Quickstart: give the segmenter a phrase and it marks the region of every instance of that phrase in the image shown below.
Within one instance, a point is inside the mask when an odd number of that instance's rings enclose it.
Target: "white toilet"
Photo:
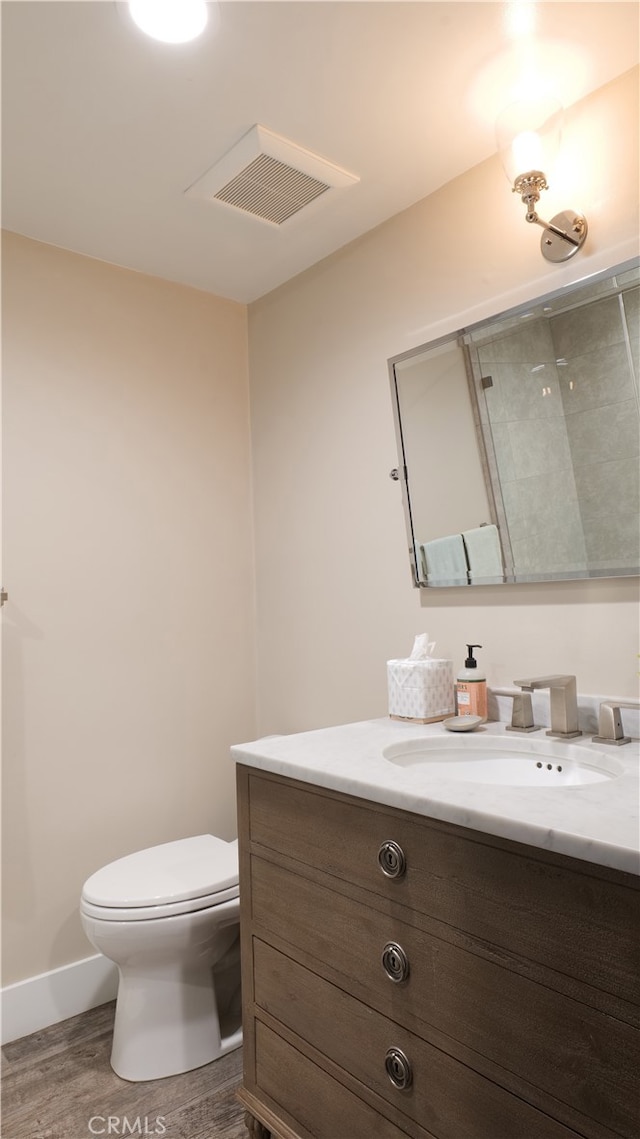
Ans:
[[[120,976],[110,1064],[118,1075],[130,1081],[152,1080],[195,1069],[239,1046],[242,1041],[240,987],[238,854],[237,841],[229,843],[207,834],[159,845],[119,859],[91,875],[83,887],[80,909],[83,928],[92,945],[118,966]]]

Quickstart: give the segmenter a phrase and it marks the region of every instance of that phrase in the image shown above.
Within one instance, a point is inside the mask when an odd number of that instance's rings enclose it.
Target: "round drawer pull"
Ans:
[[[390,840],[383,842],[378,853],[378,862],[381,869],[386,876],[392,878],[398,878],[404,875],[406,868],[406,861],[404,853],[401,847],[395,841]]]
[[[383,950],[381,959],[384,970],[390,980],[395,983],[400,983],[406,981],[409,975],[409,962],[406,954],[402,947],[396,943],[390,942],[385,945]]]
[[[411,1065],[406,1055],[399,1048],[389,1048],[385,1057],[385,1067],[391,1083],[398,1089],[403,1090],[409,1088],[412,1082],[412,1070]]]

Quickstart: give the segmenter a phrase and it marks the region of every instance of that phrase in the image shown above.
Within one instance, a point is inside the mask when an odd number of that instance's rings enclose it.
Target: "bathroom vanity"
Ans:
[[[254,1139],[571,1139],[638,1139],[640,1044],[638,821],[638,744],[616,749],[611,759],[588,741],[577,750],[556,741],[505,740],[504,725],[486,725],[482,745],[506,755],[534,746],[533,764],[553,781],[563,755],[603,764],[608,776],[593,784],[487,785],[437,774],[429,763],[385,759],[420,746],[421,739],[450,744],[440,724],[426,727],[379,720],[235,746],[238,785],[243,973],[244,1079],[240,1095]],[[449,761],[472,742],[456,739]]]

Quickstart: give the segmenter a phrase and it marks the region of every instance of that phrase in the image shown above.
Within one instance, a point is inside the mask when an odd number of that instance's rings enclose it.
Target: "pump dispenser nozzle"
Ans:
[[[468,653],[468,657],[465,661],[465,668],[477,668],[477,662],[473,655],[473,650],[476,648],[482,648],[482,645],[467,644]]]

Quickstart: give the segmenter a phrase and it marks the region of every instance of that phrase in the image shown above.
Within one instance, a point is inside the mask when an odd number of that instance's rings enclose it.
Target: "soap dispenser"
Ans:
[[[487,692],[486,679],[483,673],[478,670],[477,662],[473,655],[473,649],[482,648],[482,645],[467,644],[468,653],[464,667],[458,672],[456,686],[457,715],[461,717],[468,716],[480,716],[484,723],[487,718]]]

